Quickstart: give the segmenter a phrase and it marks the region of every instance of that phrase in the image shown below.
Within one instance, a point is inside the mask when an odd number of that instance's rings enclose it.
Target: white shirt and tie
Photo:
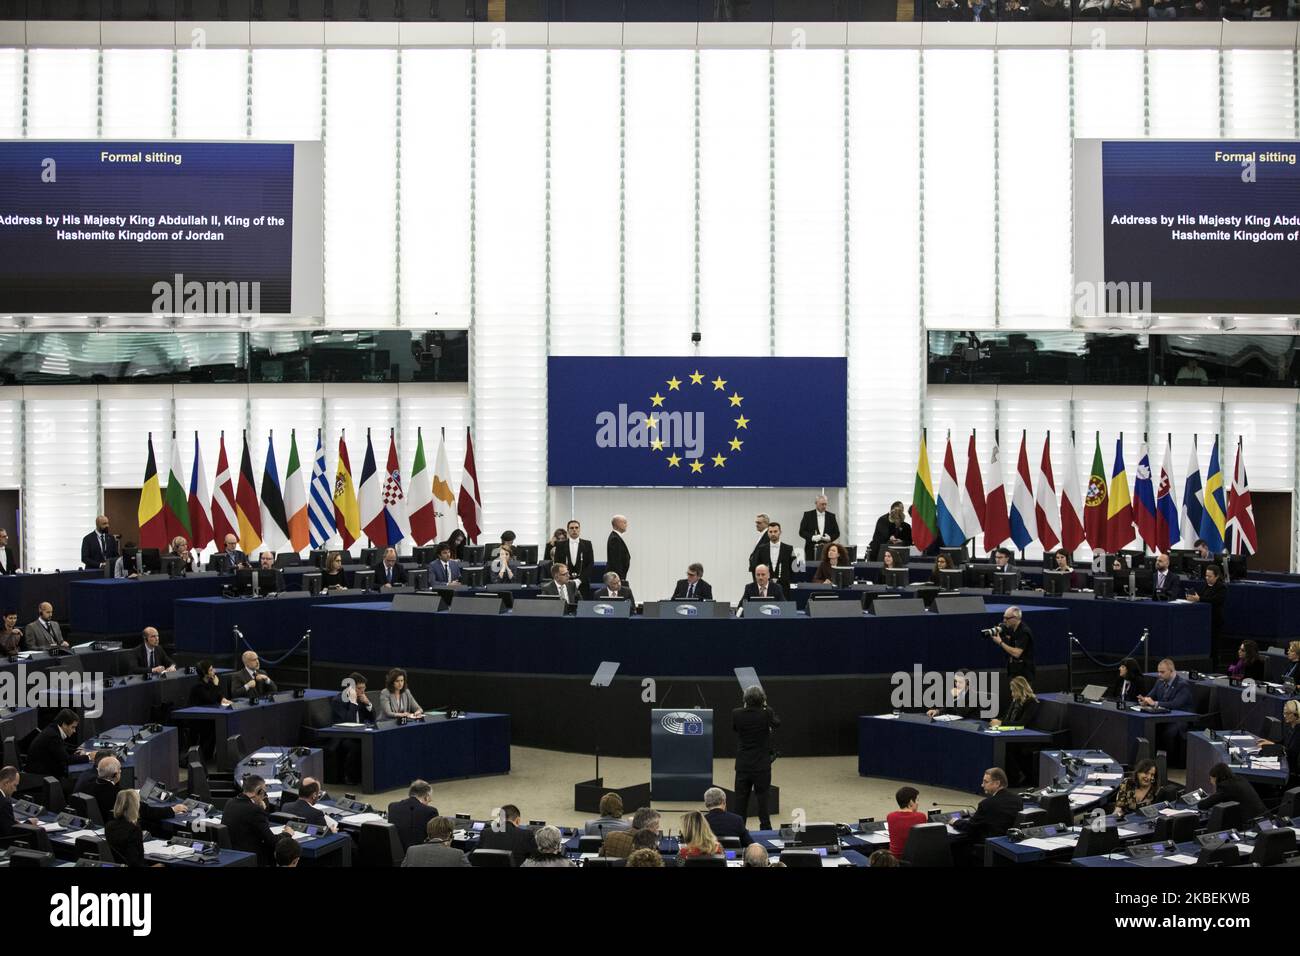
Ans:
[[[579,545],[580,539],[576,539],[570,538],[568,542],[569,552],[569,558],[568,565],[571,569],[576,566],[579,560]]]
[[[694,595],[696,582],[692,581],[688,581],[688,586],[686,592],[686,599],[693,599]]]
[[[774,577],[778,575],[781,547],[779,542],[770,544],[770,557],[769,568],[772,572]]]

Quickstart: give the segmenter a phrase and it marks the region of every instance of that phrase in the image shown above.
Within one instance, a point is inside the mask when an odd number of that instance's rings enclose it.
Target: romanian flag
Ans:
[[[164,515],[161,489],[159,484],[151,433],[148,438],[148,459],[138,507],[138,522],[140,530],[140,546],[165,550],[168,544],[167,539],[166,519]]]
[[[937,511],[926,444],[926,439],[923,431],[921,442],[910,515],[913,523],[912,533],[914,546],[923,553],[938,538]]]
[[[1106,529],[1107,550],[1113,553],[1122,550],[1134,540],[1135,534],[1134,514],[1130,494],[1128,479],[1123,458],[1122,433],[1117,439],[1116,450],[1109,493]]]
[[[1226,511],[1223,474],[1220,466],[1218,446],[1218,437],[1216,436],[1211,455],[1203,497],[1203,512],[1200,524],[1200,536],[1206,543],[1211,554],[1218,554],[1225,550]]]
[[[245,432],[240,470],[237,481],[235,502],[240,548],[250,559],[262,541],[260,507],[251,462],[247,437]]]
[[[359,537],[361,529],[358,502],[352,478],[345,436],[341,433],[339,442],[335,484],[333,496],[336,526],[342,540],[344,550],[348,550]]]

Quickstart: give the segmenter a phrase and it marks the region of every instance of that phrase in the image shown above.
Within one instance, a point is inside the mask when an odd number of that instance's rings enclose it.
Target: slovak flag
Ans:
[[[1053,551],[1060,543],[1060,513],[1050,458],[1050,430],[1045,436],[1035,499],[1035,519],[1038,536],[1045,552]]]
[[[1033,495],[1030,489],[1032,484],[1028,462],[1025,432],[1022,431],[1022,440],[1019,453],[1012,501],[1009,519],[1010,523],[1011,537],[1017,548],[1023,551],[1035,538],[1032,530],[1035,512],[1035,504]]]
[[[1155,547],[1158,552],[1167,552],[1172,546],[1180,541],[1178,507],[1173,493],[1172,482],[1172,437],[1169,437],[1156,491],[1156,538]]]

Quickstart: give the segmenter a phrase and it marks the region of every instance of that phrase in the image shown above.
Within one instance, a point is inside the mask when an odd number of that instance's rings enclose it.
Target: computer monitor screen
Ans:
[[[415,570],[408,572],[408,582],[414,590],[423,590],[428,588],[428,582],[429,572],[427,568],[420,568]]]
[[[359,570],[354,573],[353,578],[352,587],[356,589],[369,590],[373,588],[375,575],[373,570]]]
[[[899,588],[908,586],[909,580],[909,574],[907,568],[886,568],[883,573],[884,584],[889,587],[895,587]]]
[[[1018,571],[995,571],[992,575],[992,592],[996,595],[1009,595],[1016,589],[1019,579]]]
[[[1049,570],[1044,572],[1043,579],[1043,585],[1044,593],[1048,595],[1061,595],[1070,590],[1071,571],[1063,571]]]
[[[954,569],[943,569],[939,573],[939,584],[945,590],[958,590],[964,585],[964,573],[960,568]]]
[[[159,573],[161,570],[161,553],[159,548],[141,548],[138,553],[141,570],[148,573]]]
[[[832,568],[833,582],[837,588],[848,588],[852,586],[854,581],[854,568],[845,566]]]

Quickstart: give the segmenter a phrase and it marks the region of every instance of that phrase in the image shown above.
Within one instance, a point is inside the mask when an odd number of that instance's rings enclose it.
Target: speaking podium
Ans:
[[[709,709],[651,709],[651,796],[656,801],[676,801],[699,802],[703,797],[704,791],[713,785],[713,711]]]

